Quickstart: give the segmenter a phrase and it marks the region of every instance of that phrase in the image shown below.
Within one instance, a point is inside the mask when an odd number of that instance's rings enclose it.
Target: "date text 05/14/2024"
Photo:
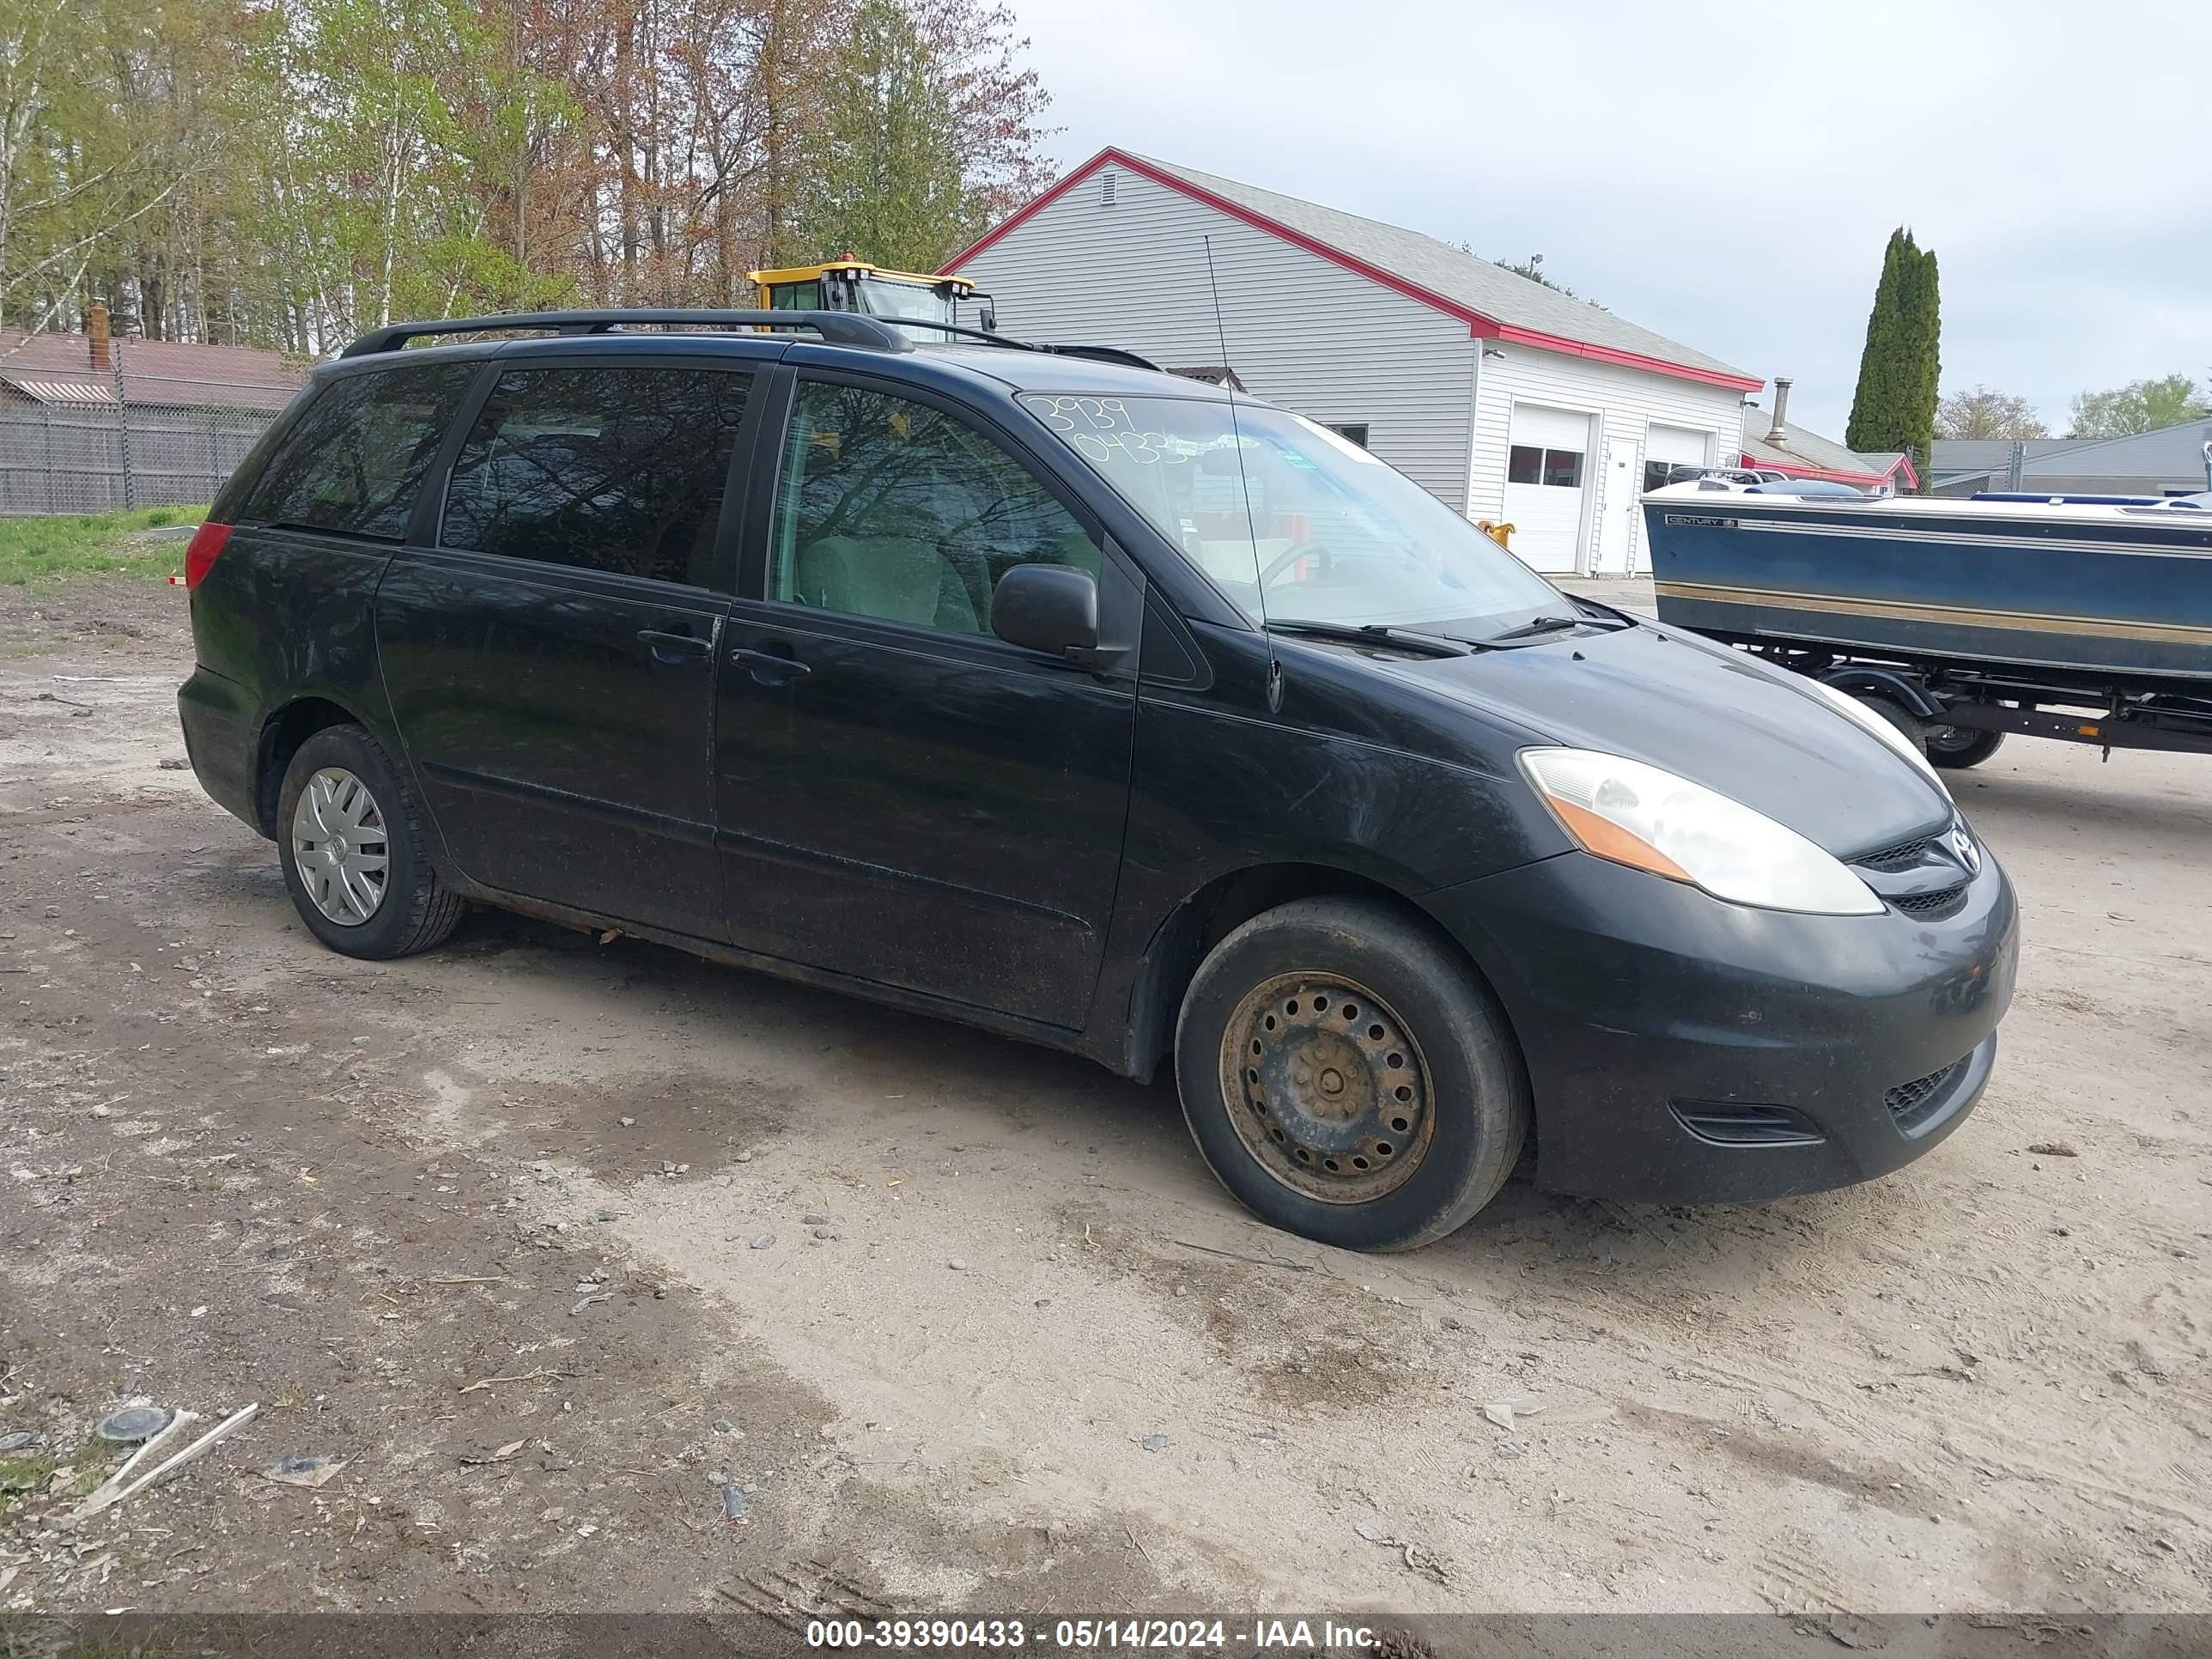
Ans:
[[[1375,1646],[1377,1634],[1368,1626],[1337,1623],[1334,1620],[1261,1619],[1255,1620],[1107,1618],[1041,1620],[1004,1619],[810,1620],[805,1640],[816,1648],[910,1650],[1035,1647],[1063,1650],[1100,1651],[1161,1650],[1176,1652],[1209,1650],[1264,1654],[1271,1650],[1361,1652]]]

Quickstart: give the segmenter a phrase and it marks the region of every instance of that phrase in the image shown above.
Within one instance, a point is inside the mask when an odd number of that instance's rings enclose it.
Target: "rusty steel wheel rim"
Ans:
[[[1380,997],[1340,974],[1304,972],[1277,975],[1254,988],[1237,1006],[1227,1022],[1219,1054],[1222,1095],[1238,1137],[1257,1164],[1279,1182],[1304,1195],[1333,1204],[1364,1204],[1395,1191],[1413,1175],[1431,1146],[1434,1125],[1431,1073],[1410,1029]]]

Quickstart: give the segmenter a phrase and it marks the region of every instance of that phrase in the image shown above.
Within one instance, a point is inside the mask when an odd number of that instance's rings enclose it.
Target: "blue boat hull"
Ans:
[[[2182,514],[2158,508],[2041,516],[2021,511],[1885,507],[1733,495],[1646,500],[1647,535],[1661,618],[1699,632],[1742,639],[1824,645],[1854,653],[2030,666],[2098,678],[2212,682],[2212,524],[2173,523]]]

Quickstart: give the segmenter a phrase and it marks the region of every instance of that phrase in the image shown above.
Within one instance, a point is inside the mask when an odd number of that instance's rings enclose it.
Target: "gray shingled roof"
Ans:
[[[2205,465],[2202,447],[2212,439],[2212,419],[2200,419],[2146,433],[2108,440],[2081,442],[2038,457],[2031,453],[2024,474],[2157,480],[2179,477],[2192,479],[2203,477]]]
[[[1743,419],[1743,452],[1756,464],[1808,466],[1825,471],[1886,476],[1901,457],[1898,453],[1863,453],[1851,451],[1844,446],[1784,420],[1784,445],[1769,444],[1765,439],[1773,424],[1771,411],[1754,405],[1746,405]]]
[[[1937,439],[1933,445],[1930,471],[1938,476],[2002,470],[2009,466],[2013,440],[1951,440]],[[2087,440],[2044,438],[2025,441],[2027,459],[2033,461],[2041,456],[2080,447]]]
[[[2203,446],[2212,440],[2212,419],[2198,419],[2145,433],[2102,440],[2067,438],[2025,441],[2022,482],[2039,477],[2142,480],[2150,484],[2203,477]],[[2008,471],[2013,447],[2010,441],[1936,441],[1931,470],[1937,477],[1956,478],[1986,474],[2000,477]]]
[[[1373,266],[1376,266],[1445,301],[1500,323],[1686,367],[1756,380],[1760,377],[1631,323],[1606,310],[1538,283],[1428,235],[1133,153],[1121,152],[1139,161]]]

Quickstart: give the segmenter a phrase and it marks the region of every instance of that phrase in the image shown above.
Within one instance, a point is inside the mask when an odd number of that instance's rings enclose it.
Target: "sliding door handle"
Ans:
[[[809,665],[790,656],[768,651],[738,648],[729,653],[732,663],[752,669],[752,678],[758,683],[770,685],[780,684],[811,672]]]

